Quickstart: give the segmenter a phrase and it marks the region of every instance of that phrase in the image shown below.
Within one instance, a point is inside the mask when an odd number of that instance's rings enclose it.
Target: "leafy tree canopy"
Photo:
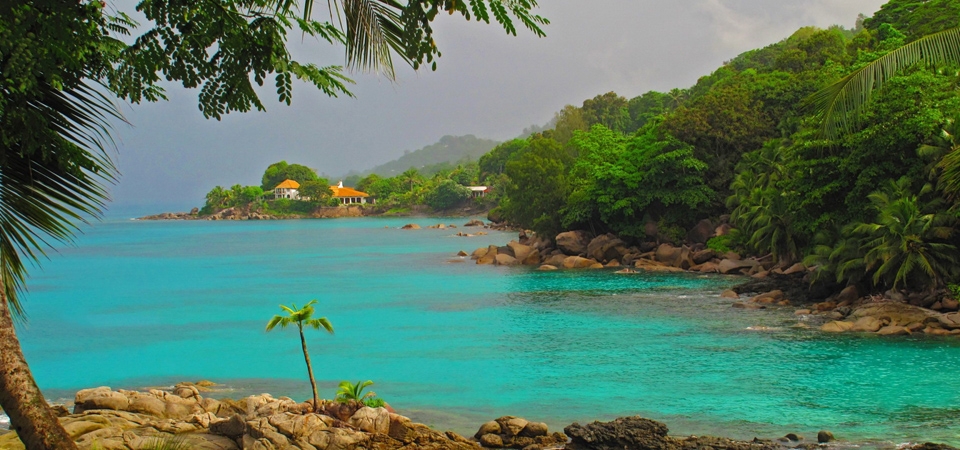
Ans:
[[[288,164],[285,160],[269,165],[262,177],[262,181],[261,188],[265,191],[273,190],[276,186],[285,180],[290,179],[302,184],[309,181],[315,181],[319,180],[315,170],[305,166],[297,164]]]

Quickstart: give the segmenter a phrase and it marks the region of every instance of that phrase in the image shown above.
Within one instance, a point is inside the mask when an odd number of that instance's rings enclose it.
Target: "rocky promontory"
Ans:
[[[307,214],[289,214],[281,216],[273,215],[246,205],[228,208],[210,214],[200,215],[198,209],[194,208],[189,212],[165,213],[141,217],[136,220],[256,220],[272,220],[298,218],[329,218],[352,217],[361,217],[372,214],[371,210],[358,206],[320,207]]]

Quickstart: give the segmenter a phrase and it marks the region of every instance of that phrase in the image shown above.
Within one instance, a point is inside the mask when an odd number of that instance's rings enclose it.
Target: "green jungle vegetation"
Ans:
[[[213,214],[228,208],[240,207],[279,217],[306,215],[322,207],[336,207],[340,205],[339,199],[332,198],[331,184],[328,179],[318,176],[315,170],[303,165],[281,161],[271,165],[266,169],[260,186],[245,186],[237,184],[227,188],[217,185],[206,194],[204,206],[198,211],[201,216]],[[361,178],[353,188],[370,194],[376,203],[362,205],[389,214],[399,214],[406,213],[417,207],[428,207],[435,211],[444,211],[463,206],[475,206],[488,209],[496,202],[496,197],[472,199],[471,191],[466,187],[476,184],[479,175],[478,164],[474,162],[435,172],[432,176],[425,176],[414,167],[394,177],[384,177],[374,174]],[[273,189],[287,178],[300,183],[299,193],[304,198],[297,200],[280,198],[274,200]]]
[[[501,204],[495,214],[549,238],[564,230],[584,229],[599,233],[612,232],[629,241],[681,241],[685,231],[703,219],[729,219],[733,233],[708,243],[714,248],[768,256],[785,265],[801,261],[818,266],[817,279],[879,290],[895,287],[919,290],[942,288],[960,277],[958,221],[960,210],[960,141],[957,137],[960,103],[957,53],[930,62],[932,50],[915,51],[913,63],[899,65],[880,85],[872,78],[862,84],[880,89],[863,96],[842,134],[826,129],[822,112],[812,100],[814,94],[870,63],[930,33],[958,25],[960,0],[891,0],[872,18],[861,17],[855,29],[806,27],[776,44],[743,53],[686,89],[647,93],[630,99],[609,92],[557,112],[553,129],[501,144],[479,160],[479,183],[494,186]],[[659,236],[646,236],[647,223],[658,224]],[[929,45],[952,48],[942,40]]]

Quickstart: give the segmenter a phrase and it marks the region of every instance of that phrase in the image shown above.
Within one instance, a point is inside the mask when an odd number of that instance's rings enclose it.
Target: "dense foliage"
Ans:
[[[548,236],[567,229],[585,229],[598,233],[613,232],[633,242],[675,240],[703,219],[730,220],[732,234],[708,242],[712,248],[768,255],[783,265],[803,260],[818,267],[818,279],[879,290],[893,287],[934,288],[957,282],[960,238],[955,231],[960,213],[960,151],[955,136],[960,110],[958,65],[947,49],[925,66],[909,65],[891,70],[880,88],[859,106],[847,132],[825,134],[819,113],[809,108],[815,93],[872,62],[927,34],[956,25],[960,12],[960,0],[915,1],[891,0],[874,18],[860,18],[857,29],[805,27],[779,43],[741,54],[687,89],[648,93],[629,99],[610,92],[560,110],[549,128],[529,138],[503,143],[479,160],[481,182],[502,186],[501,211],[505,219]]]

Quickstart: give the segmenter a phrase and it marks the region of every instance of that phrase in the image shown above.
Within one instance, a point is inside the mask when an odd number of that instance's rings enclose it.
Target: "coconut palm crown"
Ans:
[[[865,104],[869,102],[874,92],[880,89],[884,83],[906,68],[922,63],[929,66],[934,66],[947,63],[960,63],[960,26],[921,37],[898,48],[852,72],[843,78],[819,91],[806,100],[807,104],[822,120],[822,130],[826,136],[831,137],[850,132],[856,125],[858,116]]]
[[[288,314],[284,315],[275,315],[267,324],[266,329],[267,333],[276,327],[285,328],[291,325],[296,325],[298,329],[301,341],[303,354],[304,356],[312,389],[314,409],[319,409],[319,397],[305,338],[303,331],[305,327],[317,330],[323,329],[331,334],[335,333],[333,327],[326,317],[313,318],[314,310],[313,305],[317,303],[317,300],[312,300],[299,309],[294,303],[290,307],[283,305],[279,306]]]

